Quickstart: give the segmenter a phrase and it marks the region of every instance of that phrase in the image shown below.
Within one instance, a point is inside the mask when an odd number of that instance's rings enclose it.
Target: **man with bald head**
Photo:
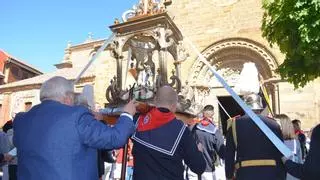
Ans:
[[[56,76],[43,83],[40,90],[40,104],[33,107],[27,112],[16,116],[13,122],[14,134],[13,140],[17,150],[17,155],[19,159],[18,168],[18,180],[98,180],[97,155],[97,149],[114,149],[122,147],[127,141],[134,131],[134,125],[132,121],[132,117],[135,113],[135,106],[132,101],[124,107],[124,111],[121,115],[114,127],[110,127],[96,120],[91,112],[83,106],[74,106],[74,90],[73,83],[65,78]]]
[[[199,150],[195,140],[190,131],[184,124],[182,121],[178,120],[174,114],[177,108],[178,97],[177,94],[173,88],[169,86],[162,86],[157,92],[154,100],[156,107],[152,108],[148,113],[139,115],[136,124],[137,128],[132,138],[134,143],[133,149],[134,165],[133,179],[137,180],[150,179],[154,180],[158,179],[164,180],[168,179],[173,180],[184,180],[183,173],[184,171],[183,160],[192,171],[199,175],[203,173],[206,166],[204,158],[202,154]]]

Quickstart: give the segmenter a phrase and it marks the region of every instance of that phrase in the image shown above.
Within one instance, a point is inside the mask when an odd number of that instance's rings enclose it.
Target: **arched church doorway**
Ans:
[[[204,56],[216,69],[221,76],[225,79],[229,86],[233,87],[237,84],[244,63],[250,62],[255,63],[259,74],[259,78],[261,82],[266,81],[273,78],[277,78],[278,76],[275,72],[278,66],[278,64],[275,58],[269,50],[261,44],[249,39],[241,38],[232,38],[219,41],[211,45],[202,52]],[[228,117],[222,108],[218,104],[218,100],[230,116],[243,115],[243,111],[232,98],[228,93],[216,79],[205,64],[200,61],[198,58],[194,63],[190,71],[191,72],[188,78],[188,84],[196,91],[200,91],[205,88],[210,90],[207,93],[207,102],[203,102],[206,104],[213,104],[215,107],[215,118],[221,120],[218,122],[222,122],[223,127],[225,127],[226,120]],[[264,84],[267,94],[267,96],[270,100],[270,106],[274,113],[276,107],[276,101],[278,98],[273,85],[271,84]]]

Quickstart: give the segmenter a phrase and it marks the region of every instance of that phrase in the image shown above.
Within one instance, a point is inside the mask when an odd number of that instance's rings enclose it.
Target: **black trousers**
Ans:
[[[10,165],[8,166],[9,180],[17,180],[17,165]]]

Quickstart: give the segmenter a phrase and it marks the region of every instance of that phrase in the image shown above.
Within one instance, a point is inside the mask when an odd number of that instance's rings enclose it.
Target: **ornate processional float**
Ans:
[[[179,95],[179,102],[178,111],[196,114],[196,112],[191,112],[191,100],[185,97],[185,93],[182,93],[181,72],[181,63],[188,59],[188,54],[184,48],[182,43],[183,37],[180,31],[167,13],[165,7],[171,3],[170,1],[160,1],[156,2],[151,0],[144,0],[132,9],[125,12],[122,17],[123,23],[116,19],[115,24],[109,27],[114,34],[108,48],[111,49],[111,56],[116,60],[116,75],[110,80],[110,84],[106,90],[106,98],[109,102],[106,111],[118,111],[115,109],[129,100],[130,89],[135,99],[140,102],[152,103],[156,90],[163,85],[168,85],[174,88]]]
[[[183,37],[181,33],[166,11],[166,7],[172,1],[162,1],[144,0],[139,2],[138,6],[134,6],[133,9],[125,12],[122,17],[122,23],[117,18],[114,23],[110,28],[114,35],[104,44],[110,51],[112,56],[116,62],[116,75],[110,80],[110,84],[106,90],[106,98],[108,101],[108,107],[100,111],[109,116],[105,120],[110,124],[115,123],[116,118],[121,112],[121,106],[128,102],[133,98],[142,104],[137,110],[141,112],[147,112],[154,98],[157,89],[164,85],[168,85],[174,88],[179,95],[178,104],[178,113],[180,118],[188,119],[195,116],[196,112],[190,112],[191,100],[187,98],[181,93],[182,89],[181,76],[181,63],[187,59],[188,55],[182,44]],[[123,149],[121,176],[121,180],[125,180],[126,170],[128,144]]]

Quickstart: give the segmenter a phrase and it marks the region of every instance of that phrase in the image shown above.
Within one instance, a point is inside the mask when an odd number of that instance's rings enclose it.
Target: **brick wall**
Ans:
[[[4,73],[4,67],[5,61],[7,58],[7,57],[1,50],[0,52],[0,72]]]

